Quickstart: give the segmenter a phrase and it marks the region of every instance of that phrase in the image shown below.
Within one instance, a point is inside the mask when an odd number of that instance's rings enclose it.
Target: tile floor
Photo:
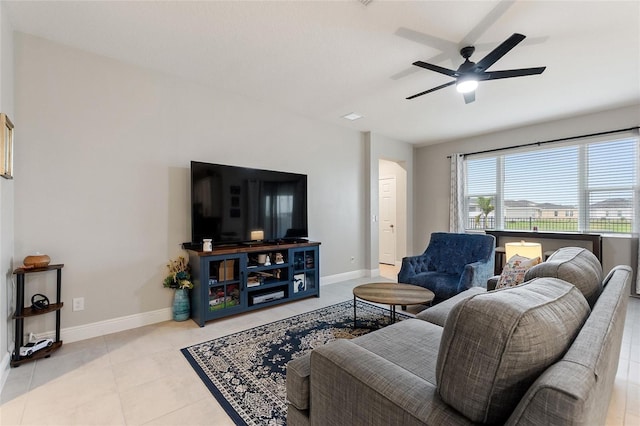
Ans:
[[[50,358],[24,364],[10,371],[9,376],[0,396],[0,425],[231,425],[231,421],[180,353],[180,348],[332,304],[351,299],[353,286],[374,280],[362,278],[321,287],[321,297],[307,299],[212,322],[201,328],[191,321],[181,322],[166,322],[65,345]],[[608,425],[640,425],[640,298],[630,301],[618,374],[608,416]],[[392,268],[382,267],[380,273],[394,281],[397,272]]]

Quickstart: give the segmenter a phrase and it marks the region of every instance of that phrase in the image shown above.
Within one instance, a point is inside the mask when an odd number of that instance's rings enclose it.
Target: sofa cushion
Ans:
[[[439,396],[447,403],[474,422],[487,423],[501,423],[505,421],[527,389],[544,370],[559,359],[570,346],[590,312],[589,306],[581,292],[569,283],[553,278],[541,278],[518,286],[477,295],[462,301],[453,307],[448,317],[443,331],[436,369]]]
[[[397,365],[411,373],[429,382],[435,386],[436,382],[435,377],[437,355],[443,328],[433,324],[415,319],[407,319],[402,321],[356,338],[352,340],[353,343]]]
[[[480,287],[471,287],[471,288],[460,293],[436,305],[424,310],[416,315],[416,318],[426,321],[439,326],[444,327],[447,318],[452,307],[459,302],[477,294],[486,293],[487,289]]]
[[[507,262],[502,272],[495,288],[497,289],[507,287],[512,287],[523,283],[526,271],[532,267],[540,263],[541,258],[537,257],[533,259],[517,255],[513,255]]]
[[[351,342],[419,377],[435,386],[435,373],[438,350],[442,333],[442,328],[426,322],[413,319],[407,319],[376,331],[351,340]],[[287,364],[286,379],[287,400],[299,410],[309,410],[310,390],[310,376],[311,372],[310,359],[311,351],[304,355],[291,361]]]
[[[585,248],[573,247],[564,247],[553,253],[546,261],[535,266],[528,270],[525,276],[525,281],[540,277],[549,277],[558,278],[574,285],[581,291],[591,307],[594,305],[602,290],[603,272],[600,263],[594,254]]]

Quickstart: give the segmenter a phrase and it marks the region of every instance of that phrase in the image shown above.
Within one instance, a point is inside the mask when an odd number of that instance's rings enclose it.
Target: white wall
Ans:
[[[427,245],[430,234],[437,231],[447,231],[449,226],[449,186],[450,164],[447,156],[455,152],[466,153],[473,152],[559,138],[631,127],[640,125],[640,105],[627,107],[539,124],[435,145],[426,146],[416,149],[415,214],[421,220],[416,220],[415,229],[414,254],[421,253]],[[637,265],[637,239],[626,237],[605,237],[603,244],[603,268],[607,271],[617,264],[631,265],[634,269]]]
[[[9,366],[9,358],[13,343],[12,322],[9,318],[13,311],[8,309],[13,304],[14,298],[14,289],[12,272],[14,268],[13,262],[14,248],[14,181],[0,178],[0,327],[0,390],[6,378]],[[13,32],[8,18],[3,10],[4,4],[0,1],[0,112],[5,112],[16,126],[14,114],[13,83]]]
[[[408,143],[392,139],[382,135],[365,132],[363,136],[365,147],[365,156],[367,160],[365,176],[367,194],[365,199],[366,209],[365,219],[367,236],[366,245],[367,258],[365,264],[372,276],[378,276],[379,248],[379,223],[373,218],[379,216],[379,205],[378,188],[380,172],[379,167],[380,160],[394,161],[399,164],[405,169],[407,178],[406,187],[407,194],[413,194],[414,180],[414,146]],[[409,251],[413,244],[414,227],[413,223],[413,198],[409,195],[406,202],[407,216],[406,222],[407,235],[404,253]]]
[[[182,252],[178,244],[190,240],[189,160],[195,160],[308,174],[308,199],[310,238],[321,242],[321,277],[362,271],[364,267],[364,145],[359,132],[314,122],[300,116],[227,93],[30,36],[15,33],[16,76],[16,127],[21,137],[16,147],[15,180],[15,252],[18,259],[37,250],[48,253],[54,263],[64,263],[62,328],[67,328],[170,307],[171,292],[161,286],[166,261]],[[70,307],[74,297],[85,297],[86,310],[73,313]],[[53,330],[53,321],[46,318],[36,331]],[[35,282],[34,290],[46,285]]]

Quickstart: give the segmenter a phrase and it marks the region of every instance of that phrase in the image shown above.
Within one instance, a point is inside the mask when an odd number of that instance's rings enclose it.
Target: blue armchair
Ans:
[[[398,282],[422,286],[434,292],[435,296],[433,303],[438,303],[474,286],[481,286],[486,288],[487,281],[493,274],[495,253],[495,238],[491,235],[477,234],[441,233],[432,233],[428,247],[422,255],[403,258],[401,267],[398,277]]]

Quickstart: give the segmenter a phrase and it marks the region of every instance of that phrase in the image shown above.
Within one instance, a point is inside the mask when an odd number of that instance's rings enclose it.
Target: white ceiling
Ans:
[[[640,103],[640,1],[439,1],[406,2],[374,0],[367,6],[355,0],[314,2],[306,1],[142,1],[138,2],[122,1],[2,1],[14,29],[78,48],[175,75],[290,110],[307,117],[418,144],[429,144],[548,120]],[[449,81],[448,77],[410,65],[418,59],[454,69],[463,61],[457,52],[465,39],[479,46],[471,60],[478,60],[516,31],[528,37],[489,70],[547,66],[543,75],[481,82],[474,103],[466,105],[453,86],[410,101],[405,97]],[[354,111],[365,118],[350,122],[339,117]]]

